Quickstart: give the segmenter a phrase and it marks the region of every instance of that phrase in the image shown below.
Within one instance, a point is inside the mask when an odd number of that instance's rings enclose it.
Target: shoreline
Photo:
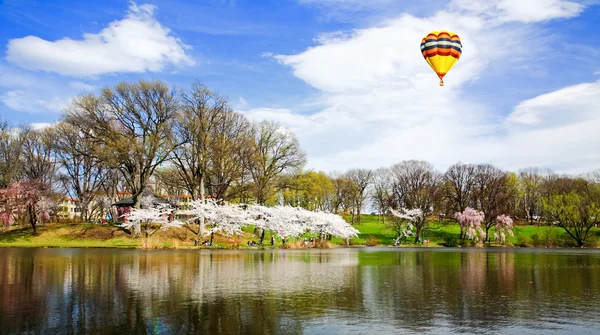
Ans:
[[[450,225],[435,227],[426,237],[430,241],[426,244],[407,243],[396,246],[393,243],[397,235],[389,226],[372,222],[373,218],[365,215],[363,223],[353,225],[360,231],[359,236],[350,240],[350,244],[346,245],[344,240],[335,237],[327,241],[319,241],[305,246],[303,239],[291,238],[283,246],[280,239],[275,238],[275,246],[271,245],[271,235],[267,232],[262,246],[249,246],[248,243],[258,243],[259,239],[250,227],[239,236],[231,236],[215,235],[214,246],[199,246],[193,245],[197,235],[184,228],[172,228],[164,231],[160,230],[149,238],[133,238],[126,232],[114,225],[103,225],[84,223],[50,223],[39,226],[39,234],[34,236],[29,226],[13,226],[8,231],[0,233],[0,248],[97,248],[157,250],[164,249],[200,250],[231,250],[312,249],[360,248],[380,247],[388,249],[416,248],[423,249],[465,248],[486,249],[562,249],[566,250],[599,249],[600,245],[596,236],[600,236],[600,230],[594,232],[594,236],[584,247],[578,247],[565,239],[560,228],[544,226],[515,226],[515,236],[502,245],[496,242],[489,244],[459,239],[459,227]]]

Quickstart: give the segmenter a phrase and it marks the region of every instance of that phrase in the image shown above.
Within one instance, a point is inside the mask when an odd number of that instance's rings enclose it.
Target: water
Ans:
[[[82,249],[0,249],[0,334],[40,333],[139,334],[408,334],[486,333],[541,334],[600,334],[600,252],[593,250],[493,250],[363,248],[359,249],[249,251],[157,251]]]

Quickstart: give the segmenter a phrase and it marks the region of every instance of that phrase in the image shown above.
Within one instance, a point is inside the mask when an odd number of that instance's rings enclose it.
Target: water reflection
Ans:
[[[446,333],[453,332],[488,333],[493,332],[530,333],[600,331],[594,321],[600,314],[596,301],[600,294],[600,252],[513,252],[401,250],[385,249],[355,249],[296,251],[158,251],[59,249],[1,249],[0,254],[0,327],[3,333],[120,333],[151,334],[204,333],[210,334],[321,333],[386,333],[411,332]]]

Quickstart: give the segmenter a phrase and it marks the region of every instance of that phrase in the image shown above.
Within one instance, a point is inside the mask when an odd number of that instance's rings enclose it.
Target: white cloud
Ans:
[[[30,127],[35,130],[45,129],[46,128],[53,127],[57,124],[55,123],[29,123]]]
[[[95,76],[109,73],[130,72],[159,72],[169,65],[190,65],[195,63],[185,51],[190,48],[178,38],[174,36],[170,30],[159,23],[154,16],[155,6],[146,4],[138,5],[132,3],[125,18],[111,23],[97,34],[84,34],[82,39],[76,40],[65,38],[55,41],[48,41],[35,36],[30,36],[10,40],[7,47],[7,60],[11,63],[25,69],[32,70],[39,70],[74,76]]]
[[[596,117],[600,100],[600,82],[585,83],[568,87],[521,102],[509,116],[507,122],[509,126],[520,125],[552,127],[581,122],[586,121],[590,118]]]
[[[490,67],[499,72],[524,64],[538,53],[546,53],[550,47],[545,39],[530,39],[539,32],[531,25],[500,24],[480,9],[467,12],[456,3],[447,9],[425,18],[404,15],[375,27],[356,30],[349,35],[337,34],[321,35],[317,39],[318,44],[298,54],[273,56],[282,64],[290,67],[296,77],[322,92],[321,102],[325,107],[312,115],[298,114],[289,109],[254,109],[247,112],[252,118],[274,119],[287,125],[299,135],[302,145],[308,150],[310,167],[329,171],[358,166],[373,168],[390,165],[404,159],[421,159],[430,161],[440,170],[458,161],[495,164],[503,168],[516,169],[533,165],[568,170],[598,167],[600,157],[594,157],[591,148],[600,146],[600,136],[587,135],[600,120],[591,110],[598,104],[598,83],[582,84],[549,93],[520,103],[509,116],[497,115],[490,105],[473,100],[469,85],[485,74]],[[463,54],[457,64],[444,79],[446,87],[437,86],[438,79],[420,55],[418,46],[423,35],[430,31],[432,27],[441,27],[458,33],[463,43]],[[570,1],[536,1],[538,13],[529,7],[515,13],[511,1],[497,0],[494,8],[501,8],[504,21],[530,22],[575,15],[581,10],[572,6]]]
[[[58,112],[70,102],[70,98],[66,97],[47,97],[47,95],[41,95],[36,92],[20,90],[12,90],[0,95],[0,101],[15,111],[33,113],[35,114],[47,112]]]
[[[82,92],[87,92],[92,91],[98,88],[98,86],[88,84],[83,82],[77,81],[73,81],[69,82],[69,87],[77,91]]]
[[[237,104],[238,108],[242,108],[241,109],[245,108],[249,105],[247,101],[242,97],[239,97],[238,102],[237,100]]]
[[[584,6],[577,2],[566,0],[500,0],[492,1],[470,0],[452,0],[450,7],[488,18],[496,22],[511,22],[511,21],[528,23],[544,21],[559,18],[568,18],[578,16],[583,10]]]

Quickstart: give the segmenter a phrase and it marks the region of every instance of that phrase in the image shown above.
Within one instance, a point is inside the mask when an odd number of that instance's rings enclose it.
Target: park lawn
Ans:
[[[141,244],[141,240],[129,238],[126,233],[120,231],[113,227],[90,224],[78,224],[53,223],[40,225],[38,229],[38,235],[34,236],[31,228],[27,226],[23,227],[14,227],[10,231],[0,234],[0,247],[98,247],[121,248],[136,248]]]
[[[561,227],[555,226],[522,225],[518,224],[513,229],[514,237],[508,236],[505,243],[492,242],[490,246],[540,247],[577,247],[574,241]],[[393,245],[397,235],[390,223],[392,218],[386,217],[385,224],[378,222],[378,215],[361,215],[361,222],[353,225],[360,233],[357,239],[352,239],[351,244],[374,245]],[[482,246],[482,244],[459,240],[460,228],[456,222],[431,220],[423,234],[423,239],[429,240],[428,246]],[[593,228],[590,232],[590,237],[586,242],[587,247],[600,247],[600,228]],[[412,238],[402,242],[402,246],[417,246]],[[334,238],[333,242],[342,243],[342,241]],[[494,228],[489,232],[493,239]],[[344,218],[350,222],[349,217]]]

